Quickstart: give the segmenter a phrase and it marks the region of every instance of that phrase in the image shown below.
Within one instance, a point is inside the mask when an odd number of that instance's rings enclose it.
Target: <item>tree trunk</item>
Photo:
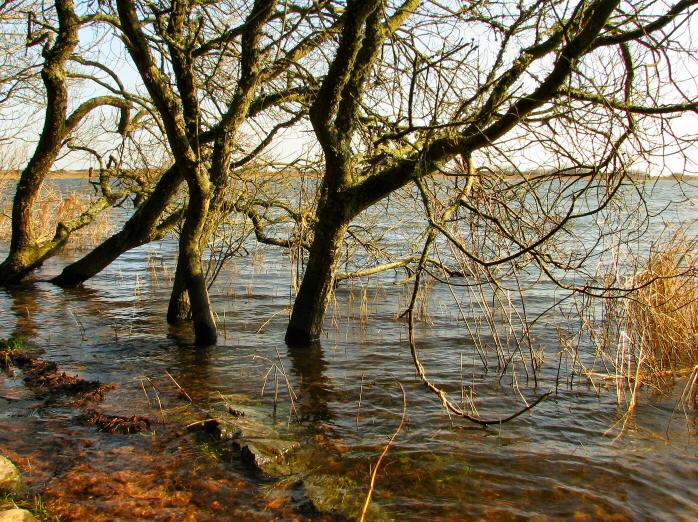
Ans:
[[[7,257],[0,266],[0,286],[17,284],[32,271],[40,267],[44,261],[58,252],[63,248],[68,237],[67,231],[63,230],[59,227],[54,240],[41,245],[31,244],[26,247],[11,249]]]
[[[194,324],[195,339],[196,345],[211,345],[217,341],[217,331],[213,315],[202,265],[201,241],[207,217],[210,200],[210,183],[204,174],[200,173],[188,180],[189,192],[189,200],[186,217],[180,237],[179,248],[178,266],[181,270],[189,297],[192,320]]]
[[[68,98],[65,76],[62,70],[65,61],[55,63],[48,58],[41,73],[47,93],[47,104],[43,129],[33,155],[20,177],[13,200],[10,250],[7,258],[0,266],[0,285],[4,285],[17,283],[27,274],[42,263],[45,257],[32,236],[32,210],[44,180],[60,151],[65,133],[64,123],[67,110]],[[77,43],[75,28],[68,24],[69,28],[66,45],[72,50]]]
[[[307,346],[314,340],[318,339],[322,330],[324,316],[339,264],[344,235],[351,218],[346,211],[346,205],[326,198],[319,206],[317,214],[317,222],[307,264],[298,294],[295,300],[285,339],[286,343],[291,346]]]
[[[184,273],[183,264],[178,256],[177,265],[172,290],[168,307],[167,320],[168,324],[175,324],[179,322],[192,319],[191,312],[191,306],[188,295]]]
[[[61,148],[61,136],[63,132],[63,117],[67,104],[67,94],[65,90],[59,93],[55,92],[48,96],[48,104],[55,104],[51,111],[47,109],[45,125],[39,142],[32,158],[22,173],[17,186],[13,202],[10,250],[6,259],[0,266],[0,285],[13,284],[18,282],[31,271],[39,266],[46,257],[44,250],[39,248],[32,234],[32,210],[44,180]]]
[[[99,273],[121,255],[129,250],[137,247],[156,239],[160,236],[156,228],[158,220],[178,190],[183,179],[178,168],[172,166],[164,173],[156,185],[148,199],[139,207],[119,232],[111,236],[82,258],[65,267],[62,272],[50,281],[61,287],[72,287],[77,286]]]

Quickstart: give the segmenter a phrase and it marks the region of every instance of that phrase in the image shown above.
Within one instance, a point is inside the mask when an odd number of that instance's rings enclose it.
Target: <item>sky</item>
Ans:
[[[650,129],[659,144],[664,141],[664,145],[644,154],[632,163],[634,169],[639,171],[646,170],[654,175],[667,175],[671,173],[681,173],[698,174],[698,151],[695,145],[695,137],[698,132],[698,116],[693,112],[666,122],[667,128]],[[21,103],[0,109],[0,137],[13,137],[0,141],[0,168],[21,168],[31,153],[40,133],[43,114],[40,100],[31,104]],[[118,74],[127,89],[143,92],[137,72],[124,50],[122,43],[103,29],[96,27],[86,27],[80,33],[82,52],[110,65]],[[311,156],[319,151],[315,139],[307,123],[281,133],[270,150],[271,154],[281,159],[296,158],[302,150]],[[110,109],[102,114],[96,114],[90,121],[98,127],[89,137],[89,143],[104,146],[114,141],[114,135],[98,129],[115,129],[117,117],[116,111]],[[514,154],[511,159],[523,170],[536,168],[549,159],[545,157],[546,152],[540,147],[532,146]],[[72,153],[63,156],[56,163],[55,169],[84,169],[95,164],[92,159]],[[104,93],[104,89],[91,87],[75,82],[71,87],[71,97],[73,105],[87,97]],[[698,66],[695,61],[690,59],[672,72],[675,76],[693,82],[688,87],[689,91],[696,92],[696,82],[692,77]],[[691,33],[698,34],[695,15],[691,25],[685,28],[681,37],[687,46],[693,46]],[[486,34],[475,35],[484,51],[496,42],[487,42]],[[676,135],[687,142],[680,147],[675,140]],[[152,157],[152,163],[165,162],[166,158]],[[16,132],[18,125],[22,130]],[[570,143],[571,147],[580,145]]]

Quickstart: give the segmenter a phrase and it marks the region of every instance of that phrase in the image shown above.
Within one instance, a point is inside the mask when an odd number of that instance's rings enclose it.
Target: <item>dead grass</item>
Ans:
[[[619,388],[619,399],[623,388],[629,393],[629,409],[633,409],[636,403],[637,392],[641,386],[648,386],[658,391],[665,391],[673,386],[677,378],[689,376],[698,363],[698,247],[696,240],[689,240],[682,231],[676,231],[667,239],[661,240],[652,248],[645,269],[635,274],[627,283],[628,287],[637,288],[625,299],[608,302],[607,307],[617,307],[613,314],[620,319],[617,344],[612,347],[612,356]]]
[[[72,191],[68,193],[61,193],[59,189],[50,184],[45,184],[42,188],[34,208],[32,233],[36,241],[40,243],[51,240],[54,235],[57,223],[67,221],[76,217],[85,211],[95,196],[85,192]],[[66,245],[66,249],[79,250],[87,250],[93,248],[114,232],[113,222],[110,211],[106,211],[99,214],[91,224],[73,232]],[[4,178],[0,184],[0,203],[2,211],[0,218],[0,241],[9,241],[11,237],[11,222],[13,182]]]

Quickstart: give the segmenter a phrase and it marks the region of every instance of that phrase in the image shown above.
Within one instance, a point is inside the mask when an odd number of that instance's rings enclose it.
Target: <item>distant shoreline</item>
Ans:
[[[94,171],[91,178],[89,170],[57,170],[49,173],[46,180],[81,180],[98,179],[98,172]],[[681,179],[688,180],[694,180],[698,179],[698,175],[679,174],[675,174],[660,176],[645,176],[632,173],[628,176],[632,179],[657,180]],[[257,173],[255,177],[283,175],[285,177],[302,177],[299,171],[291,171],[289,172],[267,172]],[[0,171],[0,181],[4,179],[9,180],[18,180],[21,174],[20,170],[14,170],[10,171]],[[505,178],[514,178],[527,179],[527,173],[521,174],[499,174]],[[311,177],[315,178],[319,177],[319,173],[307,173],[304,177]],[[535,177],[542,173],[532,173],[529,177]]]
[[[46,179],[52,180],[63,179],[90,179],[88,170],[61,170],[57,171],[53,171],[49,173]],[[21,174],[21,171],[5,171],[0,173],[0,179],[5,179],[18,180]]]

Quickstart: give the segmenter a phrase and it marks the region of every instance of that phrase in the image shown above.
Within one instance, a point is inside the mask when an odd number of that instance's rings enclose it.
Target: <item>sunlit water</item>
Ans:
[[[397,381],[403,384],[407,403],[406,423],[384,461],[377,478],[372,516],[385,519],[474,519],[691,520],[697,518],[698,456],[694,419],[676,408],[677,392],[667,396],[643,394],[639,408],[618,438],[626,404],[618,404],[614,387],[596,389],[574,375],[566,355],[558,372],[559,334],[552,319],[539,320],[534,331],[534,345],[546,353],[536,388],[516,357],[502,377],[493,354],[488,354],[489,371],[485,371],[461,323],[449,289],[433,286],[427,320],[418,323],[418,346],[430,377],[450,391],[458,403],[461,389],[474,391],[473,400],[482,418],[497,418],[513,412],[545,391],[554,391],[550,398],[509,424],[484,429],[447,415],[436,397],[419,384],[411,358],[404,321],[398,318],[405,305],[405,288],[392,284],[403,276],[386,276],[340,286],[327,317],[326,333],[318,345],[306,350],[289,350],[282,341],[291,302],[291,268],[287,253],[272,249],[230,262],[210,293],[221,329],[218,346],[204,350],[194,348],[189,327],[169,328],[164,320],[174,267],[175,243],[169,240],[130,251],[79,290],[63,290],[41,281],[16,290],[0,290],[0,337],[18,336],[46,351],[43,357],[57,362],[64,371],[118,385],[101,408],[111,414],[146,415],[157,422],[154,435],[110,435],[75,423],[76,410],[60,403],[47,404],[33,396],[18,380],[0,375],[0,401],[0,447],[23,467],[28,483],[64,520],[222,520],[292,518],[298,515],[293,505],[273,505],[269,481],[253,476],[237,461],[215,459],[200,441],[175,430],[183,418],[192,418],[218,393],[241,393],[260,398],[271,409],[278,389],[276,425],[301,439],[307,472],[314,477],[337,476],[349,511],[356,514],[367,492],[372,467],[400,421],[404,400]],[[667,221],[683,222],[693,218],[698,190],[686,185],[683,196],[673,182],[661,182],[652,191],[654,206],[681,199],[679,207],[664,214]],[[526,294],[531,312],[541,311],[553,303],[554,287],[540,283]],[[273,360],[283,367],[298,398],[294,415],[283,375],[268,372]],[[71,253],[49,262],[37,277],[44,280],[72,258]],[[192,397],[195,407],[183,399],[167,373]],[[368,318],[361,320],[362,299],[368,305]]]

